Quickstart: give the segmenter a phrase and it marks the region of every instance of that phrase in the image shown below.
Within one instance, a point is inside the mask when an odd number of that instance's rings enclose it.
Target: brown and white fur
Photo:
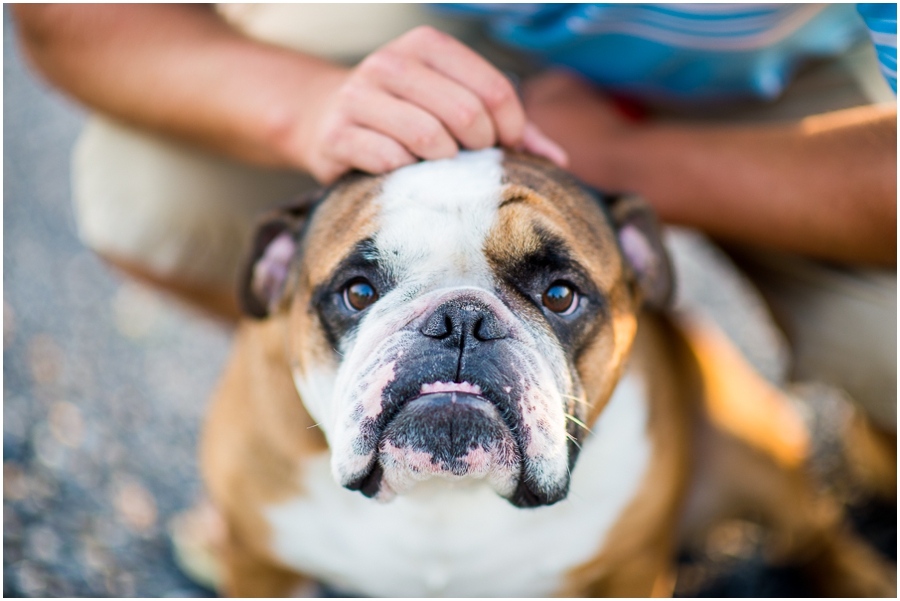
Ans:
[[[700,323],[676,327],[650,310],[663,308],[671,287],[669,268],[652,216],[641,202],[624,200],[609,206],[545,161],[492,149],[407,167],[385,176],[352,176],[330,189],[310,213],[310,202],[284,210],[261,225],[242,290],[249,318],[243,321],[205,428],[201,460],[208,489],[228,528],[223,553],[225,593],[263,597],[299,593],[314,579],[344,592],[372,596],[445,596],[646,595],[671,592],[672,555],[677,541],[716,518],[747,510],[776,526],[780,553],[822,571],[823,594],[890,594],[894,586],[877,556],[843,530],[836,507],[814,495],[802,470],[804,433],[781,399]],[[541,295],[559,281],[574,290],[575,308],[568,313],[550,311]],[[359,312],[347,304],[346,287],[362,278],[378,293],[377,301]]]

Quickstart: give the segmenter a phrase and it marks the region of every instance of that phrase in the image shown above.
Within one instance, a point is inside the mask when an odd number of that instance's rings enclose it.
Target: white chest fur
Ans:
[[[460,485],[432,480],[384,505],[337,486],[331,475],[327,453],[311,459],[302,470],[305,495],[265,509],[273,534],[273,549],[277,557],[294,568],[342,590],[373,596],[544,596],[559,590],[565,572],[595,556],[604,544],[608,532],[638,491],[651,458],[651,444],[647,431],[648,406],[641,380],[629,374],[622,380],[586,442],[574,469],[568,498],[552,506],[533,509],[517,509],[478,481]]]

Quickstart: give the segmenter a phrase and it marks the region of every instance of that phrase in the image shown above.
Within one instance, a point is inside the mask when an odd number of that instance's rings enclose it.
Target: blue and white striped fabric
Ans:
[[[858,4],[857,9],[867,26],[880,63],[881,70],[896,95],[897,92],[897,4]]]
[[[441,5],[437,9],[485,18],[491,33],[503,43],[528,52],[547,64],[571,67],[608,90],[637,98],[681,99],[686,101],[735,99],[750,97],[770,99],[780,95],[799,67],[809,60],[836,56],[866,38],[867,27],[875,43],[884,73],[896,91],[896,5],[860,5],[859,10],[852,4],[823,5],[819,4],[674,4],[652,5],[622,4],[459,4]]]

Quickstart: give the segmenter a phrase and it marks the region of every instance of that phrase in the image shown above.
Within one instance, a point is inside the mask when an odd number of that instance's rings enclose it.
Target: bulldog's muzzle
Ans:
[[[344,486],[374,497],[382,490],[405,490],[412,483],[434,477],[448,479],[485,478],[498,493],[520,506],[551,504],[566,494],[565,487],[542,488],[529,480],[523,468],[530,436],[523,422],[521,403],[527,395],[522,382],[512,375],[522,371],[516,367],[519,355],[515,350],[516,341],[510,339],[510,326],[501,319],[490,305],[476,295],[464,294],[447,299],[423,319],[396,364],[394,380],[383,391],[383,410],[379,418],[363,425],[360,443],[374,446],[373,460],[365,471]]]

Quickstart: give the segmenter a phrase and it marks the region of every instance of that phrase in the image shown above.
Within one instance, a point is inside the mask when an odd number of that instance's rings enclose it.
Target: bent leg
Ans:
[[[258,168],[231,161],[155,135],[139,131],[97,115],[88,122],[75,147],[72,160],[72,187],[78,234],[84,244],[116,266],[141,279],[176,294],[184,300],[221,314],[236,313],[234,294],[235,279],[248,243],[256,215],[317,186],[307,174]]]
[[[775,320],[784,332],[792,350],[792,379],[821,381],[844,389],[881,430],[896,434],[897,370],[897,286],[896,271],[858,268],[842,268],[799,257],[729,247],[729,253],[738,265],[753,281],[770,307]]]
[[[682,523],[682,537],[686,540],[700,541],[712,525],[725,519],[750,517],[772,528],[775,560],[803,567],[822,594],[838,596],[894,596],[896,592],[896,570],[848,527],[840,504],[828,494],[817,489],[806,469],[808,441],[799,416],[780,392],[757,375],[716,328],[698,320],[684,319],[679,322],[693,350],[703,381],[705,416],[694,435],[696,458],[694,476]]]

